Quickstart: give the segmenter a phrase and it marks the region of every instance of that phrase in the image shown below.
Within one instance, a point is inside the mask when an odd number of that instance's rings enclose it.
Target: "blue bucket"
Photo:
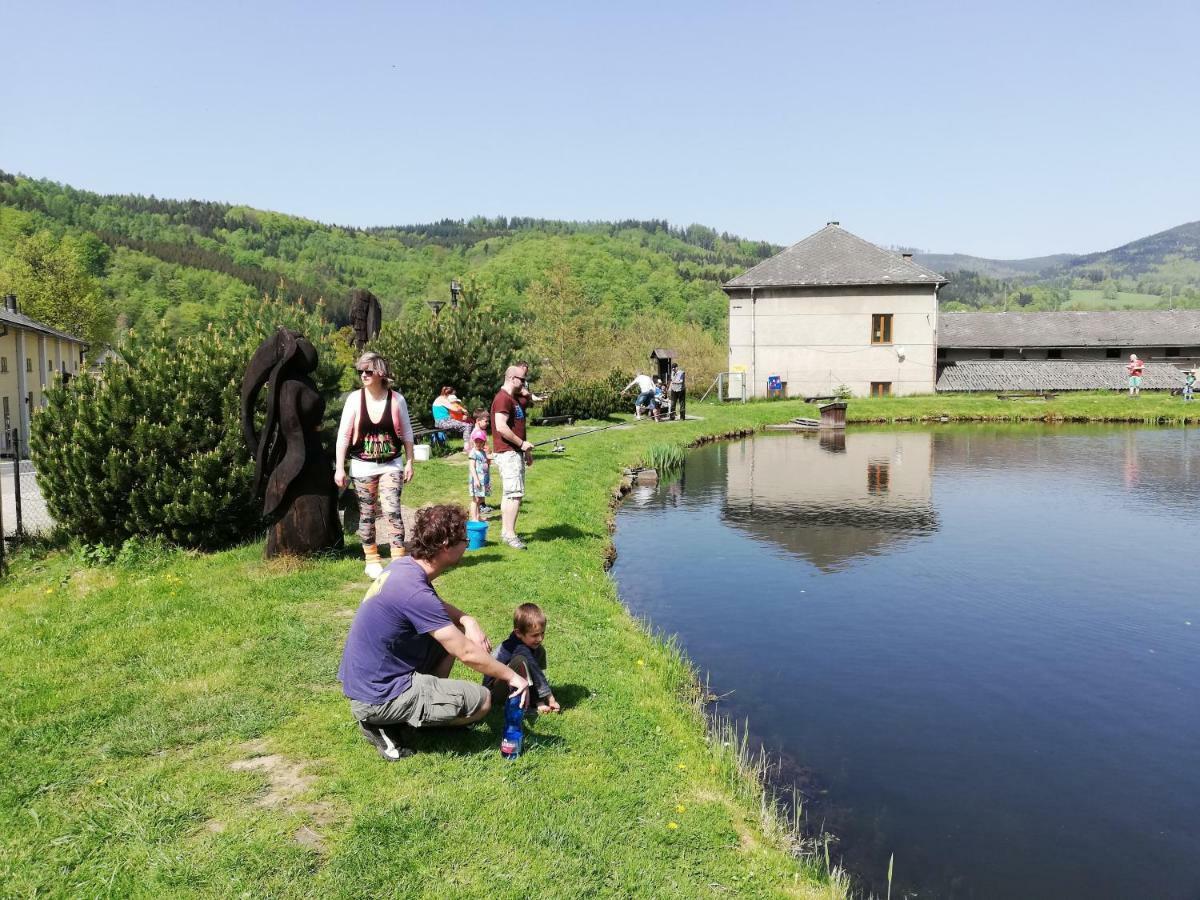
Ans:
[[[488,527],[488,521],[467,521],[467,530],[468,550],[478,550],[485,546]]]

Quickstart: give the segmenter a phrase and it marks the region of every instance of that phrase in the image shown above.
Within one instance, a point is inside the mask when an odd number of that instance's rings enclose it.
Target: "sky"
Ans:
[[[73,2],[0,0],[0,26],[6,34],[0,72],[0,168],[104,193],[129,193],[241,203],[345,225],[409,224],[486,214],[583,220],[666,219],[677,226],[698,223],[752,239],[791,244],[832,221],[878,244],[1001,258],[1103,250],[1200,217],[1200,68],[1195,55],[1200,3],[1190,2],[828,2],[387,2]]]

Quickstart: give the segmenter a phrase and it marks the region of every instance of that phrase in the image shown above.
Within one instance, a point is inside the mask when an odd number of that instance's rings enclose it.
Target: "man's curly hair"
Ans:
[[[418,510],[412,535],[409,544],[409,552],[415,559],[428,561],[435,557],[442,548],[466,541],[466,533],[467,513],[461,506],[449,504],[426,506]]]

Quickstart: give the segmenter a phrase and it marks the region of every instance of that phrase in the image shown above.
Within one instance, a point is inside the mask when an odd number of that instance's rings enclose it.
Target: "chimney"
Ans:
[[[838,221],[828,221],[826,226],[836,226],[840,227],[840,222]]]
[[[4,307],[6,311],[13,313],[17,313],[19,310],[16,296],[12,294],[9,294],[4,296]]]

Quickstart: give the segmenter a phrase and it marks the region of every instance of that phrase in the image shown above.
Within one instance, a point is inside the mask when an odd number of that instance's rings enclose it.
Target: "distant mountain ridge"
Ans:
[[[1080,255],[1064,253],[1025,259],[994,259],[954,253],[948,254],[916,253],[913,258],[919,263],[940,272],[971,271],[993,278],[1053,277],[1073,274],[1086,270],[1102,271],[1107,275],[1139,276],[1161,274],[1164,267],[1182,261],[1200,264],[1200,221],[1194,221],[1139,239],[1109,250]]]
[[[942,273],[965,270],[972,271],[994,278],[1019,278],[1038,275],[1044,271],[1060,266],[1077,257],[1071,254],[1060,254],[1024,259],[1007,260],[984,258],[963,254],[931,254],[919,253],[914,255],[914,260],[927,267]]]

